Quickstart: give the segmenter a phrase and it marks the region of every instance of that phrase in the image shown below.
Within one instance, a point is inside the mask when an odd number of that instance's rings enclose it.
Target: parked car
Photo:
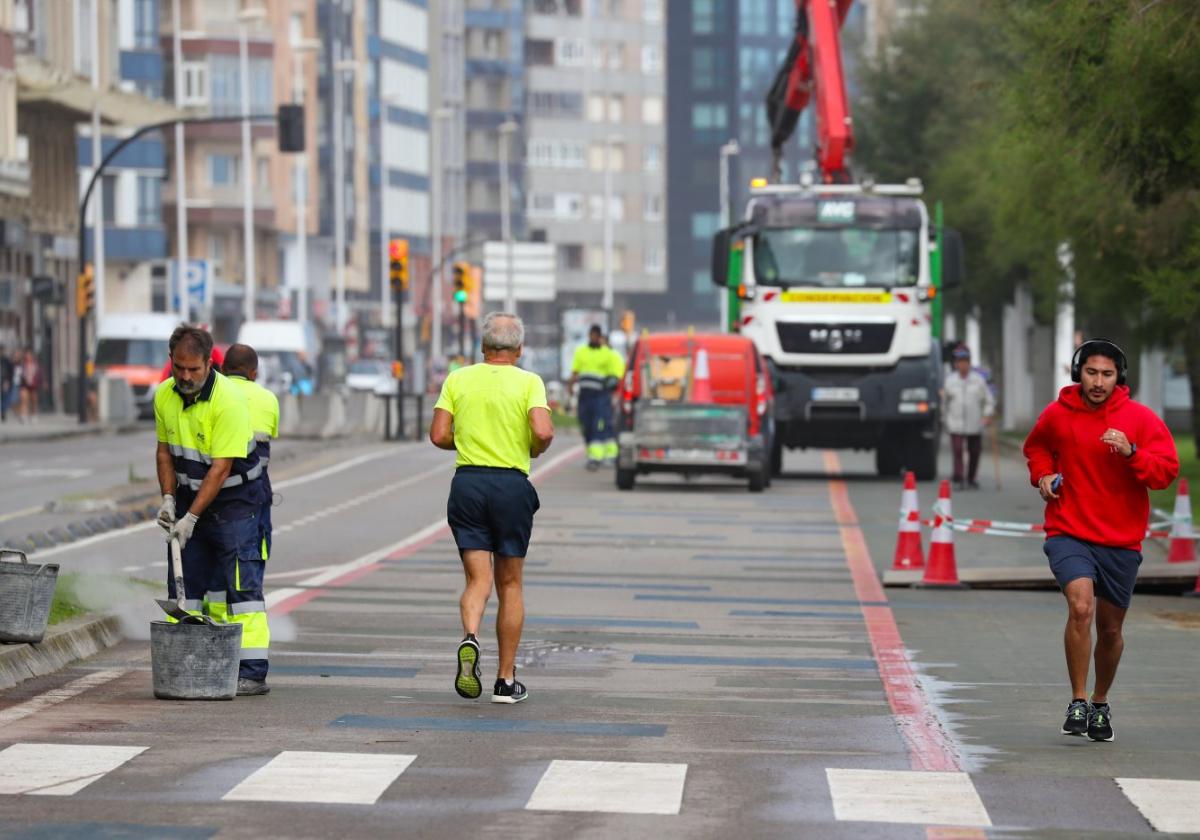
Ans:
[[[395,381],[389,363],[383,360],[375,359],[358,359],[349,365],[345,379],[345,384],[350,391],[359,391],[372,393],[385,392],[392,389]]]

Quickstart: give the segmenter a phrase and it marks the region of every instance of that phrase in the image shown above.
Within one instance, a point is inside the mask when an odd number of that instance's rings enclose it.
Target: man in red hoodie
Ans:
[[[1130,399],[1126,383],[1127,359],[1121,348],[1107,340],[1095,339],[1082,343],[1072,359],[1071,384],[1042,413],[1023,446],[1032,482],[1046,503],[1044,553],[1068,603],[1069,615],[1065,631],[1065,650],[1072,695],[1062,733],[1104,741],[1114,740],[1108,696],[1123,650],[1122,623],[1131,600],[1149,515],[1148,489],[1165,489],[1177,477],[1179,464],[1174,442],[1164,423],[1150,409]],[[1094,621],[1096,626],[1095,679],[1091,703],[1085,698]]]

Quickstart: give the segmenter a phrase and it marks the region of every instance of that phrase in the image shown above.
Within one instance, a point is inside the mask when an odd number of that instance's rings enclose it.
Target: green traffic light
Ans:
[[[462,304],[466,303],[468,299],[468,293],[464,290],[454,291],[454,299],[456,303]]]

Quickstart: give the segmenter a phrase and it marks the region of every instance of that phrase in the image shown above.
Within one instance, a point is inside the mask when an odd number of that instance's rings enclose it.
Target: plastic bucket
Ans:
[[[241,624],[208,624],[153,621],[151,625],[151,659],[154,696],[159,699],[178,700],[232,700],[236,694],[242,631]]]
[[[0,562],[0,641],[11,643],[36,643],[42,640],[47,627],[59,569],[58,564],[30,565],[24,552],[0,547],[0,561],[7,555],[19,556],[19,562]]]

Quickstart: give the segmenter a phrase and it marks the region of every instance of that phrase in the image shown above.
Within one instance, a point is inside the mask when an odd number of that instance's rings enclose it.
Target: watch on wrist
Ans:
[[[1132,458],[1137,451],[1137,445],[1134,443],[1130,443],[1131,451],[1126,457],[1128,459]]]

